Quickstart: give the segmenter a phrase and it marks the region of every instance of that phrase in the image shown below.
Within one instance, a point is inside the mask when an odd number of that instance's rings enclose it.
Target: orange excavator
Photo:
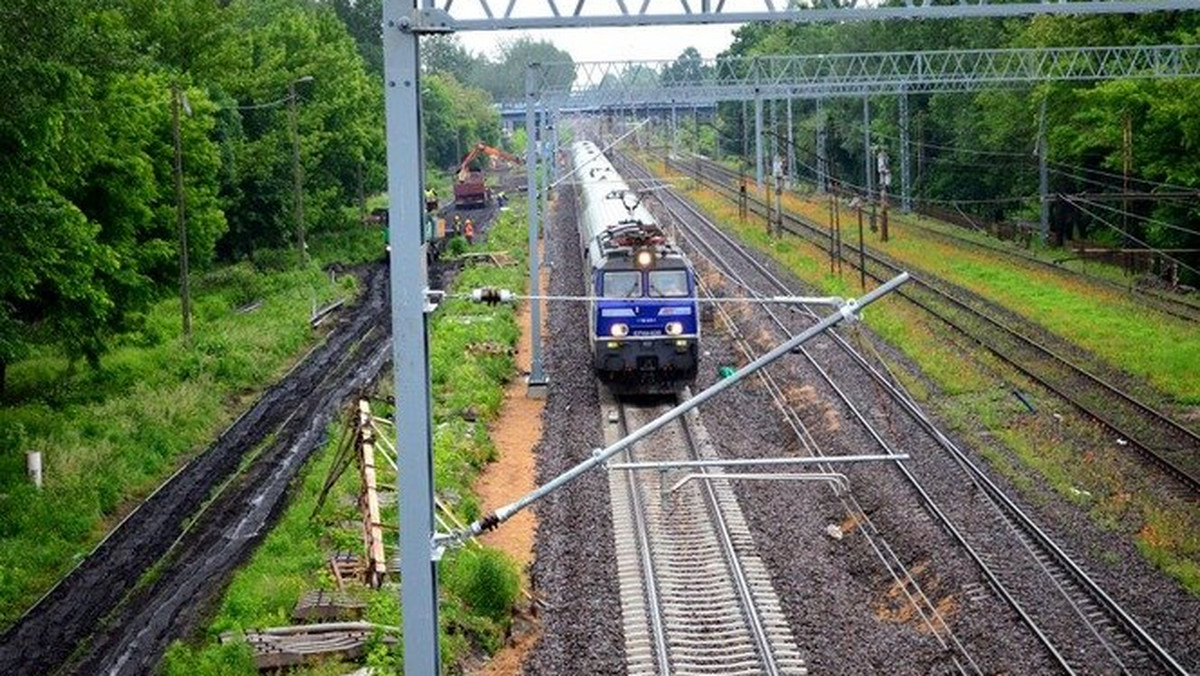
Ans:
[[[472,169],[472,162],[482,155],[489,157],[494,165],[498,159],[502,159],[513,164],[519,164],[523,161],[516,156],[503,150],[479,142],[464,158],[456,174],[456,181],[454,187],[455,206],[459,208],[477,208],[486,206],[490,198],[490,192],[485,184],[483,171]]]

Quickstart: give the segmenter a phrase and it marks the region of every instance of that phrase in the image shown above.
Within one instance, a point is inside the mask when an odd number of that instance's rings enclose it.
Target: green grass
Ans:
[[[8,626],[46,589],[82,558],[117,520],[192,455],[204,448],[256,395],[262,386],[278,378],[318,337],[307,324],[312,307],[354,294],[357,280],[347,275],[333,281],[315,263],[341,254],[341,246],[318,242],[311,267],[264,271],[247,262],[218,269],[194,279],[193,339],[187,344],[181,338],[179,300],[167,299],[152,305],[138,330],[121,337],[97,370],[72,364],[55,351],[47,348],[10,368],[8,390],[0,411],[0,626]],[[38,493],[24,478],[24,453],[30,449],[43,452],[46,488]],[[256,311],[241,313],[236,308],[261,300]],[[283,252],[274,260],[287,260],[291,254]]]
[[[1184,405],[1200,405],[1200,333],[1192,324],[1149,307],[1128,294],[1082,279],[1066,278],[1051,271],[1016,263],[1007,257],[957,245],[906,224],[916,217],[897,215],[891,219],[890,242],[868,241],[868,246],[877,248],[911,269],[924,271],[963,287],[1045,327],[1053,333],[1090,351],[1112,366],[1146,379],[1158,390]],[[791,196],[784,200],[789,209],[821,224],[829,222],[826,204]],[[923,226],[933,222],[922,219]]]
[[[513,348],[520,334],[514,307],[475,305],[458,296],[477,286],[494,286],[523,291],[526,271],[521,246],[525,236],[523,211],[513,208],[489,232],[488,250],[508,249],[518,263],[512,267],[468,266],[461,271],[447,300],[432,318],[430,333],[434,415],[434,459],[436,492],[465,521],[478,516],[478,503],[471,491],[480,470],[496,455],[485,425],[499,412],[505,381],[513,376],[516,362],[502,349],[497,352],[478,348],[487,343]],[[361,551],[361,532],[343,524],[359,519],[354,502],[359,485],[353,467],[338,482],[315,521],[309,520],[341,435],[340,428],[304,471],[281,521],[254,554],[250,562],[236,573],[214,618],[199,641],[174,643],[164,661],[165,674],[210,676],[254,673],[251,656],[242,648],[217,644],[221,632],[291,624],[290,613],[300,594],[310,589],[333,589],[333,581],[324,564],[331,551]],[[466,656],[497,651],[502,646],[521,578],[514,562],[495,550],[469,548],[447,553],[440,565],[441,585],[440,603],[442,659],[445,673],[458,673]],[[398,627],[402,625],[397,588],[387,587],[379,591],[357,590],[368,603],[367,621]],[[379,643],[369,653],[367,664],[396,672],[403,661],[399,652]],[[291,672],[308,676],[345,673],[346,669],[333,663]],[[394,483],[394,475],[386,461],[376,460],[380,484]],[[381,515],[384,524],[397,523],[396,506],[386,506]],[[392,391],[392,380],[385,377],[379,391],[384,397]],[[390,409],[375,409],[376,416],[390,416]],[[385,530],[385,537],[393,542],[396,533]],[[478,421],[463,419],[468,410]]]
[[[1056,400],[1034,401],[1041,408],[1039,414],[1029,414],[1010,391],[1015,388],[1030,394],[1037,388],[991,356],[913,306],[893,298],[883,300],[864,310],[864,323],[888,343],[902,351],[940,391],[932,398],[920,378],[895,362],[887,364],[917,399],[932,407],[962,439],[968,440],[996,469],[1033,500],[1040,499],[1036,483],[1042,481],[1066,499],[1082,507],[1102,527],[1121,532],[1135,544],[1144,557],[1180,583],[1187,591],[1200,596],[1200,509],[1184,501],[1155,501],[1146,496],[1159,494],[1144,484],[1152,480],[1131,469],[1129,458],[1094,424],[1057,405]],[[828,253],[792,236],[779,240],[768,236],[760,217],[741,222],[734,204],[710,192],[691,188],[686,192],[700,207],[747,242],[767,253],[822,293],[847,297],[859,294],[857,274],[847,266],[843,276],[829,273]],[[1086,313],[1081,310],[1069,313],[1079,323],[1076,329],[1087,332]],[[942,252],[941,257],[953,260],[955,252]],[[1086,292],[1079,291],[1073,298],[1087,300]],[[1062,420],[1050,415],[1059,409]],[[1015,277],[1007,283],[1019,288]],[[1079,448],[1097,449],[1080,454]]]

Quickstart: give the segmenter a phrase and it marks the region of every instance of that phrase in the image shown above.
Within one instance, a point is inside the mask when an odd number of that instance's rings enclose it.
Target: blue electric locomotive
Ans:
[[[694,271],[686,256],[675,246],[593,142],[577,142],[572,147],[581,242],[586,258],[590,295],[596,299],[590,303],[589,324],[595,373],[616,393],[649,394],[675,392],[694,380],[698,365],[700,330]]]

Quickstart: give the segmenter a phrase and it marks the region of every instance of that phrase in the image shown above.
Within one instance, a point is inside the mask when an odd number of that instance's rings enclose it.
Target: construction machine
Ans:
[[[490,193],[485,183],[483,171],[472,168],[472,163],[483,154],[489,157],[494,165],[498,159],[502,159],[513,164],[520,164],[523,160],[507,152],[480,142],[464,157],[456,174],[454,189],[455,206],[459,208],[477,208],[486,206],[490,199]]]

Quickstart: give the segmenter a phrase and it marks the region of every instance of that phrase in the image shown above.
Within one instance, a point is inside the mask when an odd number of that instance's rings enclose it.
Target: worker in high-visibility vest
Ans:
[[[463,232],[468,244],[473,244],[474,230],[473,222],[470,218],[465,221],[464,231]]]

